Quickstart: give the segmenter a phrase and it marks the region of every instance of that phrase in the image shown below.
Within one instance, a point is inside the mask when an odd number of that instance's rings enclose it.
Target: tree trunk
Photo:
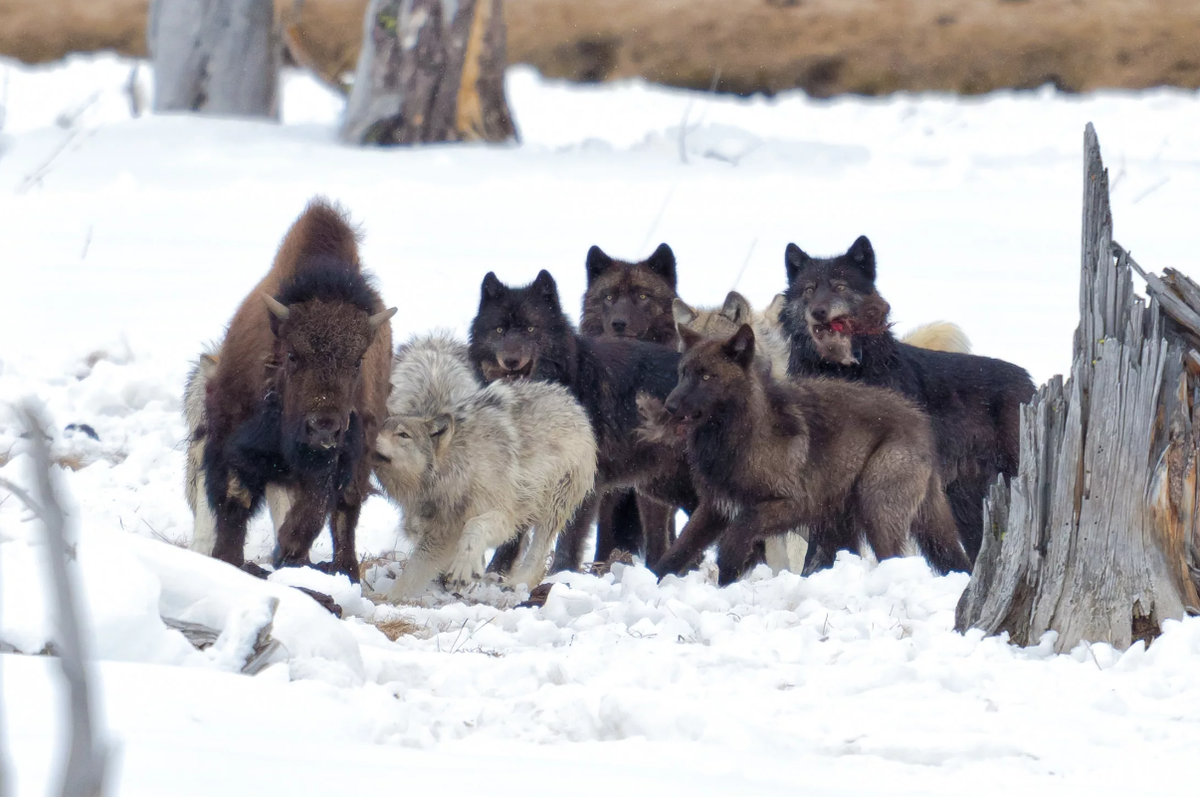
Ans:
[[[1107,179],[1094,129],[1088,124],[1085,134],[1085,169],[1080,310],[1070,379],[1053,378],[1022,411],[1020,469],[1008,487],[998,481],[985,502],[983,545],[972,578],[957,607],[957,629],[975,627],[991,633],[1007,632],[1016,645],[1035,644],[1047,630],[1057,631],[1056,651],[1070,650],[1081,641],[1106,642],[1123,649],[1137,639],[1152,641],[1166,619],[1179,619],[1200,605],[1188,568],[1189,544],[1197,533],[1197,463],[1196,384],[1183,365],[1190,343],[1153,293],[1148,305],[1133,294],[1131,259],[1113,243]]]
[[[189,111],[217,115],[278,118],[278,83],[282,52],[272,0],[153,0],[147,31],[147,42],[155,73],[153,111],[158,112]]]
[[[363,44],[341,134],[345,141],[357,144],[403,144],[480,140],[498,142],[516,138],[504,91],[505,35],[502,0],[372,0],[365,16]]]

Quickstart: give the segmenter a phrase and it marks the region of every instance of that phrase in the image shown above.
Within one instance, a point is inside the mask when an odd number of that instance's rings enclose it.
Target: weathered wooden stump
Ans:
[[[1186,304],[1179,296],[1188,289],[1200,300],[1200,289],[1182,277],[1179,291],[1156,290],[1151,274],[1149,304],[1133,294],[1132,259],[1113,242],[1107,178],[1095,132],[1090,123],[1085,130],[1085,165],[1080,312],[1070,379],[1053,378],[1022,411],[1020,470],[1009,486],[997,482],[985,504],[983,546],[970,582],[957,607],[956,629],[980,628],[989,634],[1007,632],[1014,644],[1035,644],[1047,630],[1057,631],[1056,651],[1070,650],[1081,641],[1106,642],[1123,649],[1138,639],[1152,641],[1166,619],[1179,619],[1200,605],[1189,568],[1198,536],[1196,458],[1200,433],[1195,417],[1200,391],[1195,374],[1185,369],[1185,359],[1200,360],[1190,346],[1200,342],[1200,314],[1192,333],[1171,317],[1172,306]]]
[[[274,16],[273,0],[152,0],[147,31],[147,43],[155,73],[154,112],[188,111],[217,115],[277,117],[279,72],[282,48]]]
[[[364,23],[364,41],[341,133],[343,140],[357,144],[406,144],[478,140],[502,142],[516,137],[504,91],[505,35],[502,0],[371,0]]]

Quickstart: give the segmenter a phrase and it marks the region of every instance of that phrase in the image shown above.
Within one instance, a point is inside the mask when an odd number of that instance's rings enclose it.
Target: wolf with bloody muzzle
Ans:
[[[870,241],[863,235],[842,256],[813,258],[792,243],[785,252],[788,286],[780,320],[790,344],[788,371],[791,378],[825,376],[889,388],[905,395],[930,416],[938,451],[940,475],[966,552],[974,562],[982,540],[982,500],[1000,473],[1009,478],[1018,471],[1020,408],[1036,391],[1027,371],[1013,364],[988,357],[919,348],[896,339],[888,321],[889,305],[876,290],[876,257]],[[820,551],[811,546],[805,571],[832,563],[835,551]]]

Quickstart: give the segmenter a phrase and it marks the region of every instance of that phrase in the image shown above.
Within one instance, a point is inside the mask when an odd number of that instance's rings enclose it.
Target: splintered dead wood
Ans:
[[[974,626],[990,634],[1006,632],[1017,645],[1035,645],[1046,631],[1056,631],[1055,649],[1062,653],[1082,642],[1106,642],[1120,649],[1156,638],[1166,619],[1180,619],[1200,602],[1194,581],[1196,537],[1200,524],[1197,471],[1200,449],[1200,424],[1194,399],[1200,387],[1186,367],[1200,317],[1187,302],[1199,289],[1168,274],[1169,283],[1137,267],[1125,250],[1113,243],[1107,178],[1094,129],[1089,124],[1085,133],[1085,172],[1079,320],[1070,377],[1054,377],[1022,411],[1019,470],[1008,485],[998,481],[984,505],[984,542],[971,579],[957,608],[956,627],[961,631]],[[1132,274],[1135,269],[1147,279],[1148,304],[1134,294]]]

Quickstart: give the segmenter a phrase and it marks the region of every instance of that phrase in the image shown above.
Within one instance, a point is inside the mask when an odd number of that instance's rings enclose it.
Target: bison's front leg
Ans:
[[[214,484],[209,481],[207,500],[214,511],[216,523],[215,530],[215,542],[212,549],[212,557],[240,568],[245,564],[244,550],[247,526],[250,516],[262,497],[262,485],[249,485],[230,469],[212,468],[206,476],[210,478],[214,471],[219,471],[222,478]],[[223,483],[224,490],[213,489]]]
[[[359,566],[356,548],[355,533],[361,510],[361,503],[348,504],[340,500],[333,515],[332,524],[333,557],[330,568],[332,572],[345,573],[353,584],[359,582]]]
[[[310,565],[309,552],[314,541],[320,532],[329,513],[332,493],[333,472],[316,474],[300,480],[293,491],[294,500],[278,533],[278,545],[275,552],[274,563],[276,567]]]

